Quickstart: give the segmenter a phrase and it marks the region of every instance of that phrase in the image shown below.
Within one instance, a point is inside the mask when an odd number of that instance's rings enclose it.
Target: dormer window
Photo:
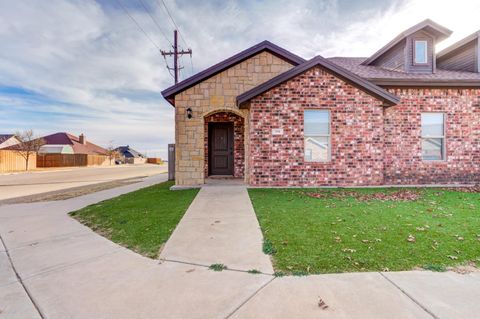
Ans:
[[[427,64],[428,62],[427,54],[428,48],[428,42],[425,40],[415,40],[414,45],[414,60],[415,64]]]

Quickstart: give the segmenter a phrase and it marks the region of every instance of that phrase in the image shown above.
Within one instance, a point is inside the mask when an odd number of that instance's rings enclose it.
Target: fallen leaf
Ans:
[[[322,310],[324,310],[328,308],[328,306],[323,299],[319,298],[318,305]]]
[[[407,238],[407,241],[412,243],[416,242],[416,240],[415,236],[414,236],[410,234]]]
[[[362,240],[362,243],[369,243],[371,241],[367,240]]]
[[[449,255],[447,257],[453,260],[457,260],[459,258],[457,256]]]

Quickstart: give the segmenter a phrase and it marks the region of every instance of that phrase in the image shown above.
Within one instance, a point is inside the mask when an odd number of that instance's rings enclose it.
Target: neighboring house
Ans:
[[[129,164],[142,164],[146,163],[146,157],[142,154],[133,149],[128,145],[126,146],[121,146],[115,149],[118,153],[119,155],[119,159],[123,162]]]
[[[368,58],[324,58],[319,56],[306,60],[267,41],[262,42],[211,67],[163,91],[163,96],[175,107],[176,185],[202,185],[209,175],[225,175],[242,178],[251,186],[342,186],[480,183],[480,54],[478,32],[436,54],[435,45],[450,35],[451,31],[430,20],[425,20],[402,33]]]
[[[0,149],[9,147],[10,146],[15,145],[20,143],[20,141],[16,138],[14,134],[0,134]]]
[[[78,137],[75,136],[68,133],[61,132],[42,137],[44,144],[40,149],[39,154],[76,154],[99,155],[107,155],[107,150],[99,146],[87,141],[85,136],[82,134]]]

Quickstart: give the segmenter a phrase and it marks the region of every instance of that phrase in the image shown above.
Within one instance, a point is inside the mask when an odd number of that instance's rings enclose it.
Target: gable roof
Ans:
[[[6,141],[15,136],[13,135],[15,134],[0,134],[0,144],[1,144]]]
[[[79,142],[79,138],[75,136],[68,133],[63,132],[59,132],[54,134],[48,135],[42,138],[45,144],[43,145],[71,145],[75,154],[103,155],[107,153],[107,150],[95,144],[91,143],[87,141],[85,145]]]
[[[441,51],[436,55],[437,59],[441,59],[441,58],[458,49],[466,45],[471,44],[469,43],[478,39],[480,35],[480,30],[466,37]]]
[[[324,68],[338,77],[354,85],[385,102],[387,105],[394,105],[399,103],[400,99],[396,96],[390,93],[378,86],[343,68],[335,64],[320,56],[316,56],[310,60],[289,70],[250,90],[245,92],[237,97],[237,104],[240,108],[247,102],[253,98],[305,72],[315,66],[319,66]]]
[[[327,60],[346,69],[369,81],[378,85],[393,86],[401,86],[414,87],[412,86],[428,87],[432,86],[439,87],[480,87],[480,73],[461,71],[446,70],[437,66],[436,73],[410,73],[386,69],[378,66],[370,65],[364,65],[362,62],[367,58],[363,57],[332,57]]]
[[[266,40],[247,49],[192,76],[168,88],[161,92],[164,98],[167,99],[174,107],[174,97],[181,92],[235,65],[261,52],[266,51],[289,62],[294,65],[298,65],[306,61],[302,58]]]
[[[424,29],[436,37],[439,42],[451,35],[452,31],[440,25],[429,19],[426,19],[401,33],[391,41],[364,61],[363,61],[362,65],[369,65],[386,52],[393,47],[410,35],[420,30]]]
[[[137,158],[143,158],[144,156],[144,155],[133,149],[128,145],[126,146],[119,146],[116,150],[124,156],[126,157]]]

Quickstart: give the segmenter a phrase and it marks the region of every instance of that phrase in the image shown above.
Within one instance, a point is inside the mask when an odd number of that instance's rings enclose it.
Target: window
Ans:
[[[445,130],[444,125],[445,117],[443,113],[422,113],[421,116],[422,154],[422,160],[441,160],[445,159]]]
[[[326,110],[304,110],[304,144],[305,152],[304,150],[305,161],[314,162],[319,162],[328,161],[330,156],[330,113]]]
[[[428,62],[427,57],[427,41],[423,40],[417,40],[415,41],[414,52],[414,59],[415,63],[420,64],[425,64]]]

